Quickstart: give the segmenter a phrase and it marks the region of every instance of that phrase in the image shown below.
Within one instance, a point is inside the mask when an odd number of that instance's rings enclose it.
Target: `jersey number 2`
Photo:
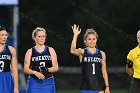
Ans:
[[[93,62],[92,67],[92,74],[95,74],[95,64]]]
[[[2,61],[0,61],[0,72],[2,72],[4,67],[4,62]]]
[[[40,66],[43,67],[45,67],[45,62],[40,62]]]

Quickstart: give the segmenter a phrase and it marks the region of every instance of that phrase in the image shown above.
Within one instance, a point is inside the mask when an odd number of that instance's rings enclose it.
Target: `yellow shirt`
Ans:
[[[129,52],[127,56],[127,60],[128,59],[133,62],[133,71],[134,69],[133,77],[136,78],[140,79],[140,47],[138,46],[136,47]]]

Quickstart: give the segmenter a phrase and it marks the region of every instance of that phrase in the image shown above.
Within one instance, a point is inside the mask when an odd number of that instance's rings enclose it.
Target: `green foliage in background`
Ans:
[[[83,40],[83,34],[85,33],[85,29],[90,28],[92,28],[91,27],[95,29],[99,35],[98,44],[98,48],[102,50],[106,53],[107,57],[107,65],[110,66],[125,66],[126,62],[126,56],[130,49],[134,48],[137,45],[135,35],[136,37],[136,33],[140,28],[139,29],[140,21],[140,17],[139,19],[140,14],[139,10],[140,8],[139,3],[140,5],[140,0],[109,0],[105,1],[101,0],[50,0],[40,0],[42,1],[34,0],[19,0],[20,4],[20,10],[20,14],[19,45],[19,57],[23,58],[26,50],[31,47],[33,46],[32,40],[31,37],[31,33],[33,29],[38,26],[51,29],[51,31],[48,31],[48,35],[46,44],[53,47],[58,55],[59,65],[68,66],[79,66],[78,59],[79,58],[74,56],[69,53],[72,38],[73,34],[71,30],[71,25],[75,23],[79,24],[82,29],[82,31],[78,39],[78,43],[77,46],[80,47],[84,47]],[[133,38],[130,38],[129,35],[133,36]],[[26,44],[27,40],[30,43]],[[23,63],[22,62],[21,59],[19,62]]]

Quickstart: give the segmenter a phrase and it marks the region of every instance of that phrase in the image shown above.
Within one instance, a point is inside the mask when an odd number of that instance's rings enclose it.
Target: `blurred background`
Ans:
[[[139,19],[140,14],[139,9],[140,0],[109,0],[105,1],[101,0],[18,0],[0,0],[0,25],[6,28],[9,34],[8,40],[8,44],[13,46],[17,49],[19,68],[19,85],[20,93],[26,93],[26,88],[27,76],[23,72],[24,55],[27,50],[28,49],[34,46],[31,35],[32,31],[37,27],[44,27],[47,31],[47,37],[46,44],[54,48],[56,52],[58,57],[59,67],[60,68],[59,72],[54,74],[56,82],[56,89],[57,93],[79,93],[80,73],[81,73],[79,59],[75,56],[69,53],[73,34],[71,27],[74,24],[79,24],[82,31],[78,38],[77,47],[84,48],[83,40],[83,36],[85,32],[85,29],[89,28],[93,28],[98,32],[99,37],[97,45],[99,49],[103,50],[106,54],[107,58],[107,67],[109,78],[110,89],[111,93],[128,93],[129,88],[130,84],[130,80],[128,76],[125,71],[126,57],[129,51],[133,48],[137,46],[136,35],[137,32],[140,28],[140,17]]]

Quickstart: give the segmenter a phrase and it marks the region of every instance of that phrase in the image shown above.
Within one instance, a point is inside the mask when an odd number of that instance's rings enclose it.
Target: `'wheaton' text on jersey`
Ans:
[[[44,56],[40,56],[32,57],[32,61],[36,61],[45,60],[51,60],[51,56],[49,55],[42,55]]]
[[[102,62],[102,59],[98,57],[84,57],[84,62]]]
[[[11,60],[11,55],[0,55],[0,59],[4,59]]]

